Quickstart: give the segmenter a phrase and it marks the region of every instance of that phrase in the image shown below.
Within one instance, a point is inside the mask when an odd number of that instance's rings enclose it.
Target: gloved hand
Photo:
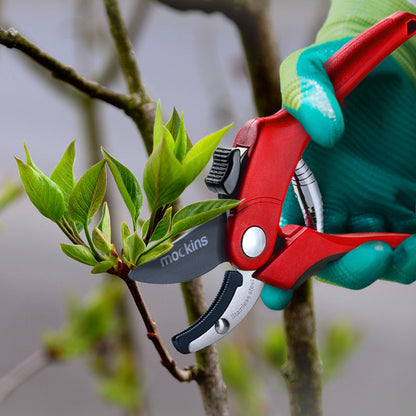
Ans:
[[[403,10],[415,13],[416,9],[404,0],[333,0],[328,18],[318,35],[316,44],[289,56],[281,66],[282,93],[284,106],[302,125],[311,137],[311,141],[302,156],[316,177],[323,197],[325,226],[325,233],[378,232],[382,231],[416,233],[415,203],[416,197],[416,38],[411,39],[373,70],[346,98],[341,109],[334,95],[332,86],[324,68],[325,61],[350,39],[381,19],[398,10]],[[411,236],[394,250],[385,242],[367,242],[326,267],[318,274],[321,280],[352,289],[362,289],[380,278],[407,284],[416,280],[416,236]],[[283,309],[289,303],[293,291],[286,291],[266,285],[262,293],[263,302],[271,309]],[[303,218],[293,191],[289,190],[285,201],[282,216],[285,224],[303,224]]]

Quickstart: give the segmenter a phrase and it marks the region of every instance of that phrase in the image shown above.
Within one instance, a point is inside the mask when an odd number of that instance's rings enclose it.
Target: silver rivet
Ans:
[[[242,249],[246,256],[253,258],[258,257],[262,253],[266,246],[266,236],[264,232],[260,227],[255,226],[247,229],[244,234],[242,240]]]
[[[218,320],[215,325],[215,329],[218,334],[224,334],[228,332],[230,327],[229,321],[224,318],[222,318]]]

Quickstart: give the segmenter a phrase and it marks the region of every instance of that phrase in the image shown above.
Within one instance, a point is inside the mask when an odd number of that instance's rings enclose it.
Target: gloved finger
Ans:
[[[392,218],[389,225],[390,226],[389,230],[394,230],[394,232],[405,233],[409,233],[416,234],[416,216],[413,211],[407,216],[405,216],[396,218]]]
[[[404,241],[394,250],[391,264],[386,274],[382,279],[405,284],[413,283],[416,279],[416,235],[413,235]]]
[[[343,203],[340,200],[336,206],[330,203],[325,205],[324,213],[325,212],[324,230],[326,233],[337,234],[341,234],[347,231],[348,218],[348,214],[346,210],[342,207]]]
[[[393,249],[387,243],[375,241],[377,242],[368,242],[363,244],[345,255],[340,259],[330,263],[320,272],[318,278],[326,282],[331,283],[347,288],[357,290],[364,288],[381,278],[385,275],[391,263],[393,254]]]
[[[289,304],[293,294],[293,290],[285,290],[275,287],[269,285],[265,285],[262,291],[261,296],[262,300],[266,306],[270,309],[275,310],[282,310],[286,308]]]
[[[306,49],[290,56],[282,63],[280,73],[282,84],[282,94],[284,106],[301,124],[313,141],[325,147],[332,147],[341,137],[344,131],[344,118],[339,104],[335,96],[334,89],[323,64],[345,43],[346,40],[327,42],[327,43]]]
[[[360,215],[354,216],[349,219],[348,230],[353,233],[364,232],[382,232],[387,231],[387,225],[385,220],[382,215],[374,214],[364,214]]]

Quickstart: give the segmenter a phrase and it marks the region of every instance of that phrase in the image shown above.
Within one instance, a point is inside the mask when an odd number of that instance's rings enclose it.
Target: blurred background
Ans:
[[[174,106],[184,113],[189,135],[194,142],[230,122],[236,123],[222,144],[230,146],[238,127],[256,115],[238,33],[232,24],[220,14],[207,15],[195,12],[179,13],[153,2],[144,2],[135,25],[135,48],[143,80],[149,94],[155,99],[160,98],[165,115],[169,116]],[[341,416],[354,414],[383,416],[412,414],[416,411],[415,312],[416,284],[408,287],[379,282],[359,293],[315,282],[315,299],[319,337],[325,342],[326,330],[337,322],[344,322],[351,330],[346,336],[355,339],[334,375],[324,384],[324,414]],[[36,211],[26,196],[22,196],[0,213],[0,377],[40,348],[40,335],[46,331],[60,328],[66,320],[66,298],[69,292],[85,298],[102,277],[90,274],[87,266],[75,263],[62,254],[58,243],[67,242],[60,230]],[[24,158],[23,141],[25,141],[35,162],[48,175],[70,142],[75,139],[77,151],[76,176],[80,178],[94,156],[87,138],[87,112],[79,97],[51,80],[19,52],[1,47],[0,55],[0,182],[18,180],[14,156]],[[45,51],[93,79],[106,67],[112,51],[102,2],[75,0],[2,0],[0,4],[0,21],[3,28],[13,27]],[[0,405],[0,416],[68,416],[78,414],[107,416],[120,415],[120,409],[97,397],[94,386],[96,382],[82,359],[49,366],[23,385]],[[151,415],[204,415],[197,384],[180,384],[167,374],[153,348],[146,338],[144,326],[131,304],[136,341],[143,359],[141,373],[144,381],[145,399]],[[274,26],[282,57],[311,43],[328,10],[329,1],[274,0],[272,9]],[[134,125],[122,112],[104,104],[97,105],[100,124],[99,143],[141,178],[146,152]],[[170,337],[188,325],[179,288],[142,285],[143,294],[163,338],[168,345]],[[262,391],[254,396],[265,415],[289,415],[289,404],[283,380],[275,370],[265,371],[267,364],[253,356],[244,376],[255,381]],[[282,323],[282,314],[267,310],[260,301],[245,324],[233,331],[235,345],[243,345],[261,338],[266,327]],[[185,203],[212,198],[200,180],[185,194]],[[209,300],[213,298],[220,285],[222,271],[204,278]],[[112,211],[117,208],[114,225],[129,216],[116,198]],[[182,356],[170,349],[181,368],[194,362],[193,356]],[[136,2],[126,0],[121,2],[125,16],[130,16]],[[120,91],[126,91],[121,77],[112,78],[111,87]],[[238,395],[232,399],[238,415]]]

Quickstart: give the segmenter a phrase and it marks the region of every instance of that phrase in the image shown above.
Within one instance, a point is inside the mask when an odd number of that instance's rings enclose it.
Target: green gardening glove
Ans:
[[[416,8],[403,0],[333,0],[328,18],[318,35],[316,44],[289,56],[281,65],[282,95],[285,108],[300,122],[312,139],[302,156],[315,175],[321,190],[324,206],[325,233],[394,232],[416,233],[416,56],[416,38],[411,39],[373,70],[346,98],[341,109],[334,95],[333,88],[324,68],[325,61],[353,37],[378,21],[399,10],[416,13]],[[394,250],[385,242],[367,242],[338,260],[328,264],[318,275],[321,280],[352,289],[361,289],[381,278],[396,282],[408,284],[416,280],[416,236],[411,236]],[[279,310],[287,306],[294,291],[286,291],[266,285],[261,295],[264,302],[269,308]],[[286,198],[283,209],[283,224],[303,224],[303,217],[294,194],[290,189]]]

